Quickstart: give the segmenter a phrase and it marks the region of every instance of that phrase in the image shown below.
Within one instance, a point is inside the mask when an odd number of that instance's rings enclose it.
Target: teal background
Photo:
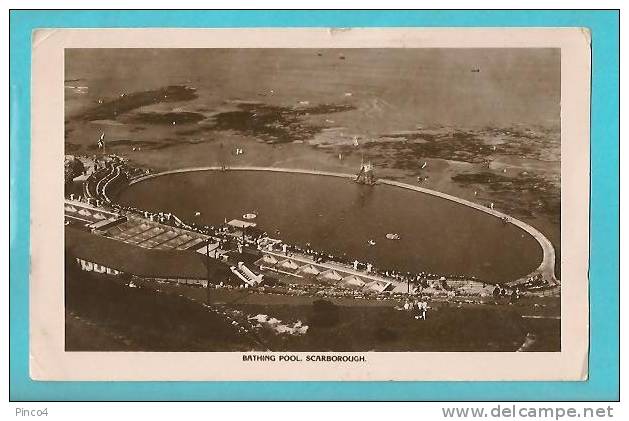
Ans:
[[[10,350],[10,399],[15,400],[443,400],[619,400],[619,11],[243,11],[11,11],[10,16]],[[36,382],[29,379],[29,327],[28,323],[29,269],[30,101],[31,32],[37,28],[169,27],[259,27],[448,27],[484,26],[489,27],[588,27],[592,30],[593,59],[591,142],[591,257],[590,263],[591,340],[589,381],[583,382]]]

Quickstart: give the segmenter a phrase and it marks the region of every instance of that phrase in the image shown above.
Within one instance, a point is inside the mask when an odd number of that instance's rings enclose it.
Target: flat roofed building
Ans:
[[[219,283],[226,280],[230,275],[228,266],[216,260],[191,251],[148,249],[116,240],[82,231],[74,228],[65,227],[66,256],[80,259],[122,272],[148,278],[174,278],[207,279],[209,273],[211,283]]]
[[[248,228],[252,228],[257,226],[257,224],[253,222],[249,222],[236,219],[234,219],[230,221],[226,224],[234,228],[243,229]]]

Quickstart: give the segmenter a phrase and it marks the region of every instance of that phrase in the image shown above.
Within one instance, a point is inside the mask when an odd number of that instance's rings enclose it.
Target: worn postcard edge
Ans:
[[[589,324],[588,278],[589,240],[590,32],[583,28],[400,28],[345,29],[307,28],[265,29],[42,29],[34,31],[32,48],[31,204],[30,343],[30,376],[35,380],[380,380],[586,380],[588,373]],[[64,48],[561,48],[561,261],[562,285],[561,352],[517,353],[471,352],[378,352],[334,353],[365,356],[364,363],[244,362],[240,352],[64,352],[64,346],[63,229],[64,83]],[[289,353],[303,356],[322,353]]]

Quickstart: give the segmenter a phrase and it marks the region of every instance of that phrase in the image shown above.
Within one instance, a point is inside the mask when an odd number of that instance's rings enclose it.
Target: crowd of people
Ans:
[[[525,282],[519,285],[528,290],[542,290],[548,288],[552,286],[550,282],[541,274],[536,274],[527,278]]]
[[[519,300],[521,293],[519,288],[512,289],[510,292],[506,289],[496,285],[492,292],[494,299],[508,298],[510,302],[515,302]]]
[[[406,299],[402,308],[406,311],[412,312],[415,319],[420,320],[426,320],[428,308],[428,301],[415,299],[413,300]]]

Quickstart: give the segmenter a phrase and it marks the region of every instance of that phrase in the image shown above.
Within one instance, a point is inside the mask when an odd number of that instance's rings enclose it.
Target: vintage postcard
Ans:
[[[590,35],[579,28],[295,29],[43,29],[33,33],[32,163],[31,377],[40,380],[581,380],[588,378],[588,300]]]

